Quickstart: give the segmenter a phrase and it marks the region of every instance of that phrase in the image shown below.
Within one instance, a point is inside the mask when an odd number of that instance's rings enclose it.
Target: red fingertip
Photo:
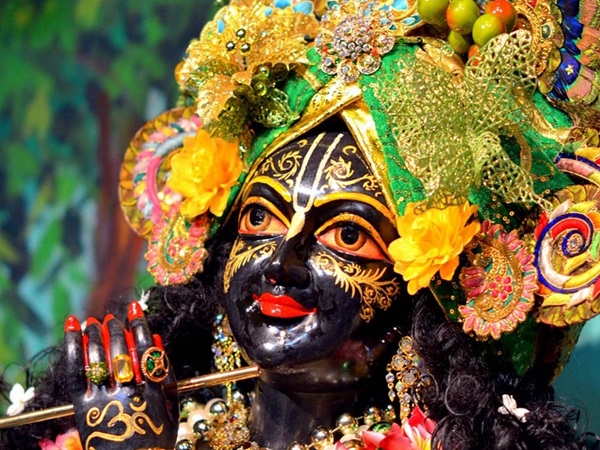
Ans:
[[[104,324],[107,324],[110,320],[115,319],[114,315],[109,313],[109,314],[106,315],[103,321]]]
[[[129,330],[125,330],[125,337],[130,357],[131,357],[132,363],[135,379],[138,384],[142,382],[142,375],[140,369],[137,353],[135,346],[135,342],[132,334]]]
[[[108,323],[115,317],[111,314],[108,314],[104,319],[101,330],[102,336],[102,341],[105,353],[107,357],[107,364],[109,373],[112,373],[112,365],[110,347],[110,335],[108,327]]]
[[[87,320],[86,322],[86,326],[91,326],[89,325],[95,324],[100,326],[101,325],[99,321],[94,317],[90,316]]]
[[[89,341],[89,336],[86,334],[84,334],[82,340],[83,353],[84,361],[84,366],[87,367],[89,366],[88,345]]]
[[[141,306],[138,302],[131,302],[128,309],[128,319],[131,323],[134,319],[139,318],[144,316],[144,314],[143,310]]]
[[[81,332],[81,326],[78,320],[75,316],[69,316],[65,321],[64,327],[64,331],[67,332]]]
[[[158,334],[153,334],[153,338],[154,346],[155,346],[163,350],[164,350],[163,346],[162,339]]]

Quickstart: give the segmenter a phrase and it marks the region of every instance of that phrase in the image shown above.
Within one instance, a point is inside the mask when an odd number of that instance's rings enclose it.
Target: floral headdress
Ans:
[[[364,153],[390,204],[396,206],[399,238],[389,246],[396,270],[407,282],[410,294],[429,287],[449,318],[482,343],[482,352],[511,362],[521,373],[543,361],[550,380],[564,363],[585,321],[600,312],[600,219],[598,208],[600,177],[600,152],[597,126],[600,122],[600,51],[598,47],[600,14],[594,0],[488,0],[473,4],[474,18],[467,24],[444,3],[409,0],[341,0],[324,3],[292,0],[233,0],[208,23],[175,72],[181,91],[181,107],[164,113],[141,129],[127,149],[121,177],[121,200],[132,228],[149,240],[149,270],[160,284],[183,283],[202,269],[205,240],[218,228],[248,175],[268,155],[335,115],[342,118]]]

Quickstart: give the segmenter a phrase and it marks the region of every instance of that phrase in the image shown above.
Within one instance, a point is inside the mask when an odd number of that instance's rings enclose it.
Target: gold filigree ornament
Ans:
[[[467,295],[466,304],[458,306],[463,322],[463,330],[467,333],[473,332],[477,337],[499,339],[503,333],[509,333],[515,330],[519,323],[524,322],[535,303],[534,294],[538,291],[536,272],[533,262],[533,256],[529,252],[524,242],[518,238],[517,229],[508,233],[499,225],[487,220],[482,223],[481,235],[470,247],[467,253],[471,265],[462,268],[459,276],[461,286]]]
[[[400,406],[400,418],[402,422],[410,415],[416,405],[421,404],[421,400],[423,391],[432,384],[433,380],[424,367],[423,361],[414,349],[412,339],[408,336],[403,336],[398,344],[398,348],[386,368],[387,372],[385,379],[388,387],[388,397],[392,403],[397,398]],[[427,412],[425,405],[423,406]]]
[[[503,34],[493,39],[481,50],[477,59],[471,59],[467,64],[461,81],[445,70],[415,58],[399,61],[397,74],[386,81],[376,93],[390,122],[399,154],[412,175],[422,182],[431,207],[463,203],[472,188],[486,187],[506,202],[534,203],[548,208],[548,202],[535,193],[530,172],[514,162],[504,149],[499,137],[505,130],[528,122],[529,117],[521,99],[531,99],[535,89],[535,73],[531,70],[535,65],[531,33],[521,30],[508,34]]]
[[[320,188],[323,189],[329,188],[342,190],[358,183],[362,182],[362,188],[369,192],[374,192],[375,196],[382,195],[381,190],[381,186],[377,180],[373,175],[367,173],[359,177],[354,177],[355,172],[352,167],[352,160],[346,160],[341,156],[336,160],[332,159],[324,171],[325,177],[327,184]],[[355,151],[357,147],[352,147]]]
[[[273,3],[266,0],[232,0],[230,4],[220,10],[212,21],[206,24],[199,38],[188,46],[186,58],[178,65],[175,75],[184,95],[194,102],[197,114],[205,120],[207,128],[227,140],[238,137],[247,144],[250,138],[247,126],[253,121],[267,127],[277,127],[288,124],[298,117],[289,107],[287,95],[276,87],[277,83],[284,80],[293,64],[308,63],[306,56],[307,47],[305,38],[315,38],[319,25],[313,14],[313,6],[311,1],[280,0]]]
[[[302,156],[298,150],[294,150],[286,152],[280,153],[270,156],[263,162],[259,172],[262,175],[267,175],[275,179],[283,182],[291,189],[294,183],[294,178],[300,166],[302,160]],[[303,147],[300,142],[298,147]]]
[[[316,256],[315,263],[320,269],[333,275],[336,284],[353,297],[358,294],[361,300],[361,311],[360,315],[363,320],[370,321],[374,315],[373,305],[385,310],[390,306],[392,301],[400,290],[400,283],[394,278],[383,280],[382,279],[387,272],[386,268],[374,269],[364,269],[355,263],[342,263],[326,253],[320,253]]]

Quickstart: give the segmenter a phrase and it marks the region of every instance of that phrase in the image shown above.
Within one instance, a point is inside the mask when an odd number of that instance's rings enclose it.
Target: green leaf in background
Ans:
[[[56,184],[55,188],[56,192],[56,200],[62,204],[69,204],[76,190],[80,183],[80,179],[75,169],[69,165],[70,166],[64,166],[59,169],[56,175]]]
[[[6,189],[5,193],[10,196],[14,197],[22,193],[26,182],[37,178],[41,168],[38,161],[24,144],[19,142],[9,142],[5,148],[5,164],[4,169],[10,171],[7,177]]]
[[[75,18],[77,22],[81,25],[83,29],[90,29],[96,25],[99,17],[99,9],[104,1],[100,0],[78,0],[75,9]]]
[[[41,85],[38,88],[31,102],[28,107],[23,124],[23,131],[25,135],[35,135],[39,138],[45,137],[49,129],[52,117],[52,112],[49,95],[50,90],[49,86]]]
[[[4,234],[0,232],[0,263],[6,263],[13,264],[19,261],[19,256],[17,252]],[[3,288],[7,288],[10,284],[8,278],[3,278],[0,273],[0,292],[2,292]]]
[[[57,281],[54,286],[52,310],[54,321],[57,326],[53,327],[53,334],[56,342],[61,342],[63,334],[62,327],[58,325],[63,323],[66,317],[74,313],[70,298],[70,293],[61,281]]]
[[[48,266],[52,263],[51,257],[57,252],[61,252],[61,244],[63,229],[63,224],[58,221],[52,221],[49,225],[42,237],[38,247],[34,250],[31,271],[32,275],[36,278],[41,278],[51,267]]]

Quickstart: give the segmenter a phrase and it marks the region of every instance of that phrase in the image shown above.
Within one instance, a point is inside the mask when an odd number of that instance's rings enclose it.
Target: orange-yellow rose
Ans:
[[[472,206],[467,202],[458,206],[449,206],[443,209],[430,208],[419,214],[414,213],[418,204],[412,203],[407,206],[405,215],[397,219],[397,227],[400,237],[389,245],[389,252],[394,260],[394,270],[403,276],[404,280],[408,282],[408,292],[412,295],[422,288],[427,286],[435,274],[439,271],[442,278],[446,280],[451,280],[459,262],[459,256],[465,247],[480,230],[480,224],[475,221],[466,226],[467,221],[477,210],[477,206]]]
[[[171,158],[171,174],[167,182],[168,186],[184,197],[181,208],[181,213],[186,217],[191,219],[209,210],[214,216],[221,216],[224,212],[231,189],[235,185],[243,167],[237,142],[228,142],[220,138],[213,138],[204,130],[199,130],[195,136],[184,138],[183,148]]]

